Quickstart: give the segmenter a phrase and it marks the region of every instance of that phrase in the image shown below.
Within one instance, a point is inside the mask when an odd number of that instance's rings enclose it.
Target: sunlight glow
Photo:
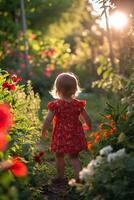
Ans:
[[[127,25],[128,21],[128,20],[127,16],[123,13],[118,11],[118,12],[113,13],[110,17],[109,20],[110,26],[114,28],[119,30],[119,29],[123,28]]]
[[[119,11],[114,12],[110,17],[109,12],[109,11],[107,8],[107,13],[109,20],[109,24],[111,28],[116,28],[114,29],[120,30],[122,29],[127,25],[128,21],[128,17],[123,12]],[[104,14],[102,16],[101,14],[103,9],[101,8],[102,4],[99,4],[97,1],[93,0],[89,0],[89,1],[92,5],[93,8],[92,15],[96,15],[100,16],[100,20],[99,18],[98,23],[99,24],[101,28],[106,29],[106,22]],[[110,5],[109,0],[106,1],[106,6],[109,6]]]

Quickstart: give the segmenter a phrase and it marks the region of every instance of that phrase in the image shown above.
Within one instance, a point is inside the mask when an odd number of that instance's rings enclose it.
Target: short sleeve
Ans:
[[[56,108],[56,104],[53,100],[53,102],[49,102],[48,105],[48,109],[53,112],[55,112]]]

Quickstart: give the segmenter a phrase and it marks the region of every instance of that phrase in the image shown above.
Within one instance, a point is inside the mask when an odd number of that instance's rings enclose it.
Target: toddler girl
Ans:
[[[79,179],[79,174],[81,167],[79,157],[79,152],[87,149],[87,143],[80,118],[80,115],[84,121],[89,131],[91,126],[91,121],[89,116],[85,109],[86,102],[83,100],[79,100],[75,98],[79,93],[80,89],[76,77],[71,73],[62,73],[58,75],[55,81],[54,86],[51,92],[52,96],[57,99],[56,100],[49,102],[48,105],[49,112],[44,122],[42,132],[42,136],[47,136],[47,130],[53,119],[53,128],[51,146],[51,151],[55,152],[56,158],[56,164],[58,177],[54,180],[59,182],[64,180],[64,157],[67,153],[69,155],[74,171],[75,178],[78,183]]]

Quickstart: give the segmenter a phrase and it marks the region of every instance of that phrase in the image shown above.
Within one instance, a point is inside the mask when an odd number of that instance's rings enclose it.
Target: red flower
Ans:
[[[40,164],[41,162],[41,158],[44,154],[44,151],[40,151],[39,153],[34,156],[35,163],[36,162]]]
[[[41,161],[40,156],[39,155],[35,155],[34,158],[35,162],[39,163],[40,165]]]
[[[22,162],[20,158],[15,158],[12,160],[12,164],[13,163],[11,167],[9,168],[13,175],[17,176],[18,177],[26,176],[28,171],[26,166],[24,162]]]
[[[8,104],[2,103],[4,104],[0,104],[0,131],[6,131],[10,128],[13,123],[13,116],[11,112],[10,113],[10,108]]]
[[[39,154],[41,158],[44,154],[44,151],[40,151]]]
[[[7,88],[9,91],[12,90],[14,91],[16,88],[16,86],[12,83],[4,82],[2,85],[3,90],[4,89]]]
[[[12,81],[16,83],[22,80],[22,78],[21,77],[17,77],[17,75],[13,74],[11,77],[12,80],[14,80]]]
[[[2,85],[2,87],[3,89],[8,88],[9,83],[8,82],[4,82]]]
[[[17,87],[13,84],[11,82],[8,86],[8,90],[10,90],[14,91],[16,88]]]
[[[0,151],[3,151],[1,152],[5,151],[8,143],[7,136],[6,134],[0,133]]]

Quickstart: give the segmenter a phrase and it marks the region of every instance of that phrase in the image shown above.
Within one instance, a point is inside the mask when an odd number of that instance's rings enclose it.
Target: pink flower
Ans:
[[[19,74],[22,72],[21,68],[20,70],[19,68],[16,72]]]
[[[31,70],[28,74],[29,77],[32,77],[33,76],[33,72]]]
[[[51,77],[53,70],[51,68],[47,67],[44,71],[44,75],[47,77]]]
[[[23,63],[20,65],[22,69],[25,69],[26,68],[26,64],[24,63]]]

